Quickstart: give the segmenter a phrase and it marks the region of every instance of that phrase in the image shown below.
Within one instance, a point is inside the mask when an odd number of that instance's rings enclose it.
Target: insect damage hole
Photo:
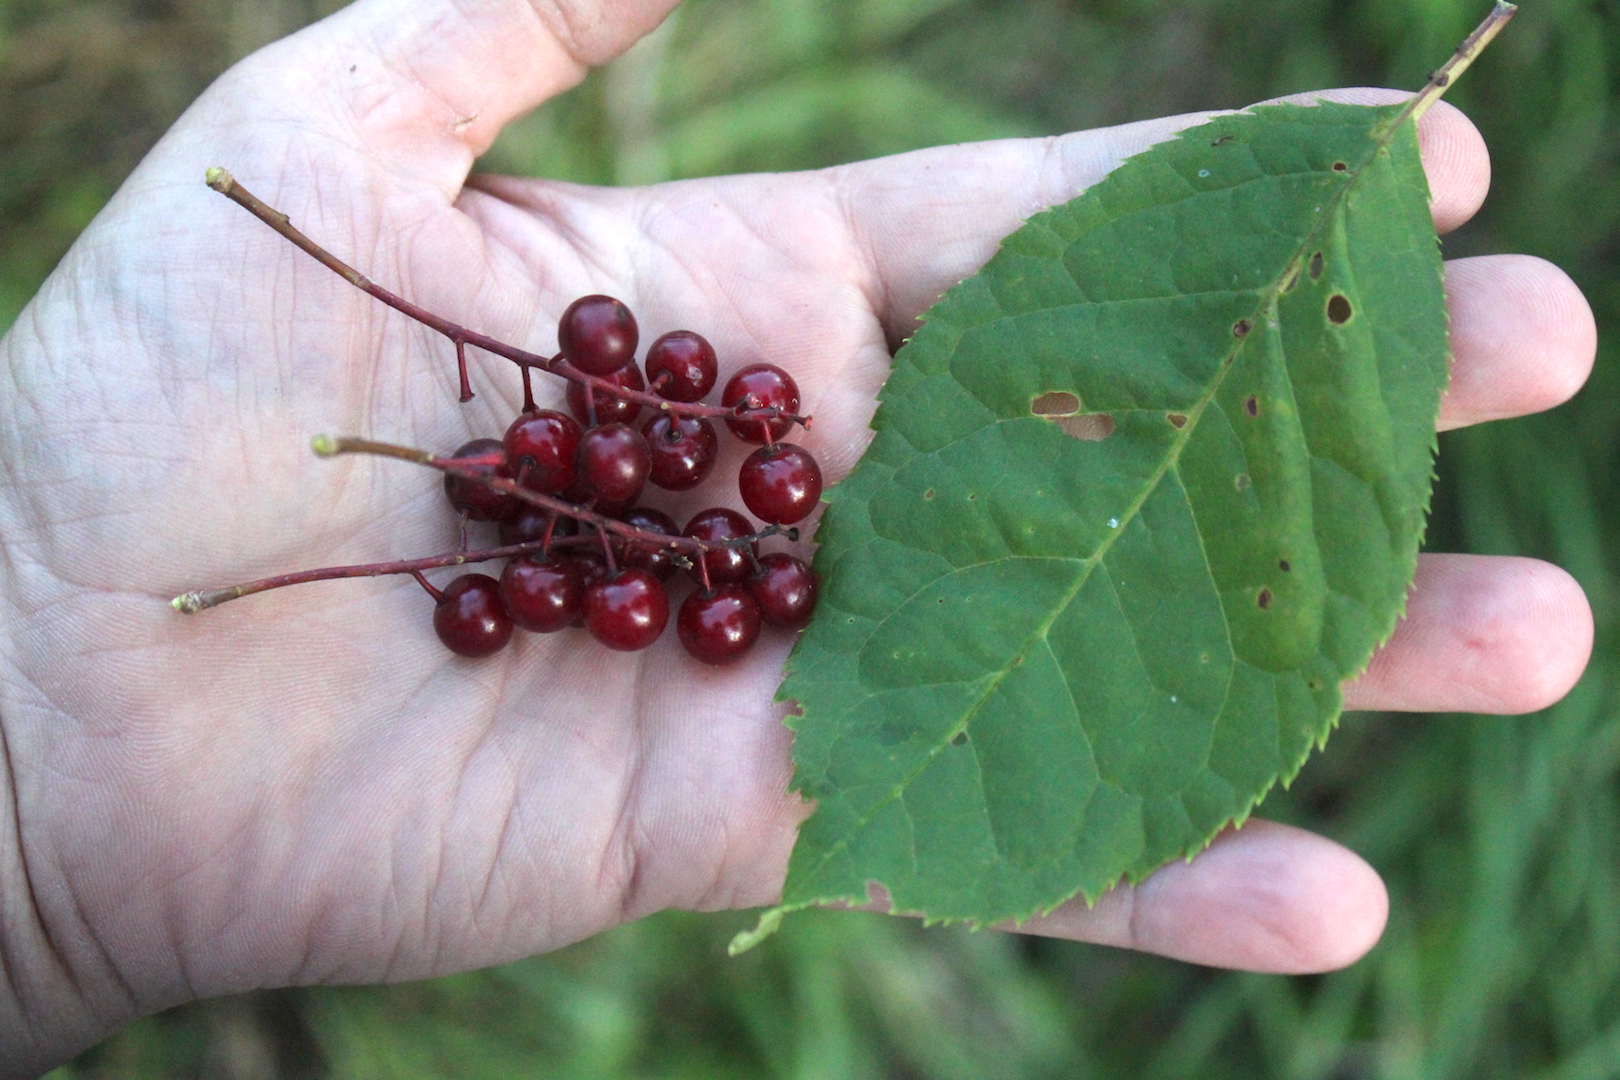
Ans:
[[[1171,426],[1177,429],[1185,428],[1188,418],[1185,414],[1175,413],[1168,413],[1167,419]]]
[[[1347,164],[1342,161],[1335,161],[1332,166],[1333,171],[1343,172],[1347,171]]]
[[[1341,294],[1335,294],[1330,297],[1327,306],[1327,317],[1333,324],[1342,325],[1350,320],[1353,314],[1352,306],[1346,297]]]
[[[1031,414],[1051,420],[1068,436],[1084,441],[1102,441],[1115,431],[1115,422],[1111,416],[1105,413],[1081,413],[1082,403],[1078,396],[1070,392],[1049,391],[1035,397],[1031,403]]]
[[[968,741],[968,737],[965,731],[957,733],[951,740],[951,745],[958,747],[965,745]]]
[[[1273,597],[1271,590],[1266,587],[1262,587],[1257,595],[1256,602],[1259,609],[1263,611],[1268,610],[1271,604]]]
[[[1260,413],[1260,406],[1258,396],[1252,393],[1244,401],[1244,409],[1247,415],[1251,418],[1257,418]]]
[[[1322,252],[1318,251],[1311,256],[1309,267],[1310,278],[1314,281],[1320,279],[1324,266],[1324,257]]]
[[[1233,335],[1238,338],[1243,338],[1249,333],[1252,327],[1250,320],[1246,319],[1240,319],[1233,325],[1232,330]]]

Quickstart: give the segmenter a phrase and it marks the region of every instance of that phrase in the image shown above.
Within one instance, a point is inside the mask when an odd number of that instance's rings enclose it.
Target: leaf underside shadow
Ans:
[[[948,292],[896,358],[863,460],[828,496],[816,567],[826,585],[818,615],[793,652],[779,697],[795,700],[795,787],[817,804],[793,851],[782,907],[867,899],[869,882],[883,885],[895,910],[978,924],[1025,918],[1201,850],[1226,823],[1243,819],[1272,784],[1289,781],[1338,719],[1341,682],[1359,672],[1402,614],[1428,507],[1438,405],[1449,367],[1441,264],[1413,127],[1388,106],[1266,106],[1191,129],[1131,160],[1072,202],[1031,218],[980,273]]]

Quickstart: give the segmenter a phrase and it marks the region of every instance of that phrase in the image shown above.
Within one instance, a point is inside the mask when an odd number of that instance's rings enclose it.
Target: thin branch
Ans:
[[[1427,83],[1413,98],[1392,125],[1392,129],[1409,118],[1415,122],[1432,106],[1484,50],[1517,12],[1517,5],[1497,0],[1491,12],[1458,47],[1451,58],[1432,73]]]
[[[464,346],[469,344],[512,361],[524,369],[537,368],[584,385],[595,392],[683,417],[756,420],[785,419],[808,428],[811,418],[790,414],[776,407],[747,408],[671,402],[650,393],[620,387],[606,379],[584,373],[566,363],[561,354],[549,358],[513,346],[439,316],[377,284],[309,238],[292,224],[288,215],[268,205],[239,184],[227,169],[211,166],[204,175],[208,186],[246,209],[266,225],[357,288],[448,338],[455,345],[462,401],[472,400]]]

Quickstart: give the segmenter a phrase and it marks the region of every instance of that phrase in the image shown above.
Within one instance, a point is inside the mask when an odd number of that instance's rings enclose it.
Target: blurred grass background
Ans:
[[[1102,948],[945,929],[856,914],[804,913],[756,952],[728,961],[723,945],[751,916],[666,913],[552,955],[493,970],[401,987],[280,990],[190,1006],[135,1024],[51,1078],[752,1078],[1241,1078],[1439,1080],[1456,1077],[1585,1080],[1620,1076],[1620,659],[1612,556],[1620,525],[1620,414],[1613,332],[1620,324],[1620,117],[1616,117],[1620,6],[1615,0],[1525,0],[1519,19],[1448,98],[1471,114],[1492,146],[1496,181],[1484,214],[1444,243],[1448,256],[1512,249],[1552,258],[1575,276],[1595,305],[1606,342],[1590,387],[1556,413],[1445,436],[1431,548],[1549,557],[1581,579],[1598,614],[1599,644],[1587,677],[1562,704],[1529,718],[1352,715],[1291,790],[1270,797],[1262,812],[1332,834],[1363,854],[1387,877],[1394,907],[1385,940],[1360,964],[1329,977],[1289,978],[1223,973]],[[574,91],[511,127],[480,167],[601,183],[637,183],[726,171],[812,167],[943,142],[1069,130],[1349,83],[1415,88],[1485,11],[1485,0],[691,0],[657,33]],[[333,0],[0,0],[0,328],[5,327],[153,139],[231,61],[331,10]]]

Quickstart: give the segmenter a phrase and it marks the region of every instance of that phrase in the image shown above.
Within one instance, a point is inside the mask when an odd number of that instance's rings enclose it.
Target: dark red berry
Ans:
[[[692,331],[679,330],[660,336],[650,347],[645,358],[646,377],[654,392],[667,400],[685,403],[697,402],[712,389],[717,377],[717,361],[715,351],[706,339]]]
[[[608,572],[602,552],[594,548],[580,548],[572,552],[567,559],[577,565],[585,590],[606,577]],[[583,602],[571,625],[578,627],[585,627]]]
[[[633,358],[639,338],[637,324],[629,308],[616,299],[602,295],[591,295],[575,300],[565,311],[559,322],[558,335],[560,350],[571,365],[589,374],[604,376],[622,367]]]
[[[504,568],[499,584],[500,597],[513,622],[527,630],[540,633],[556,632],[570,625],[581,612],[585,585],[582,564],[572,559],[535,558],[531,556],[512,559]]]
[[[443,486],[451,503],[458,512],[465,511],[472,520],[490,522],[502,520],[517,511],[523,504],[519,501],[476,482],[446,473]],[[504,462],[504,453],[501,441],[486,438],[472,440],[455,451],[451,458],[468,458],[501,455]],[[492,465],[478,465],[477,472],[487,475],[497,475],[504,466]]]
[[[736,585],[722,585],[715,589],[692,592],[682,604],[677,616],[677,633],[688,654],[705,663],[718,666],[736,660],[746,652],[758,638],[761,627],[761,613],[758,604],[748,591]]]
[[[674,550],[661,545],[625,538],[619,561],[624,567],[646,570],[662,581],[667,581],[677,568]],[[679,528],[672,518],[660,511],[639,506],[621,515],[619,520],[645,531],[670,536],[680,536]]]
[[[577,449],[577,474],[582,485],[597,496],[598,506],[610,514],[631,507],[644,488],[650,469],[650,454],[645,440],[640,433],[624,424],[611,424],[586,431],[582,436]]]
[[[576,451],[582,432],[579,424],[570,416],[549,409],[521,414],[508,429],[503,440],[507,461],[506,472],[513,478],[522,477],[521,483],[529,489],[546,494],[556,494],[567,488],[574,480]]]
[[[721,404],[731,408],[745,402],[748,408],[774,407],[789,413],[796,413],[800,403],[799,390],[791,376],[783,369],[767,363],[756,363],[740,370],[730,379],[723,390]],[[785,436],[793,427],[792,421],[779,418],[768,421],[770,432],[770,441],[765,436],[766,421],[745,420],[727,417],[726,422],[736,436],[744,441],[762,444]]]
[[[635,651],[651,645],[664,629],[669,616],[667,593],[657,579],[644,570],[628,569],[601,579],[587,587],[584,602],[585,626],[596,639],[611,648],[622,651]]]
[[[641,407],[638,403],[617,399],[599,391],[594,393],[596,424],[622,423],[629,424],[639,415]],[[603,377],[615,385],[625,389],[640,391],[646,389],[640,368],[633,362]],[[586,406],[584,384],[575,380],[569,380],[567,400],[570,411],[583,425],[591,426],[590,413]]]
[[[539,541],[544,538],[547,523],[553,516],[550,511],[526,504],[521,510],[499,525],[499,539],[502,546]],[[552,533],[553,539],[571,536],[578,531],[576,519],[558,515]]]
[[[819,501],[823,485],[819,466],[809,453],[795,444],[780,442],[758,448],[740,466],[738,481],[742,497],[749,510],[765,522],[785,525],[800,521],[812,512]]]
[[[703,418],[682,418],[659,412],[641,428],[651,453],[650,482],[667,490],[687,490],[701,483],[712,470],[718,450],[718,438],[712,425]]]
[[[712,508],[700,512],[689,521],[684,531],[685,536],[706,541],[719,541],[750,535],[754,530],[747,518],[733,510],[725,508]],[[706,567],[711,585],[742,583],[752,570],[752,564],[747,554],[739,546],[712,549],[703,555],[700,564],[696,560],[690,573],[695,580],[703,581],[699,565]],[[750,545],[757,553],[757,543]]]
[[[759,605],[763,619],[773,625],[799,630],[808,623],[817,603],[818,587],[816,576],[804,562],[786,553],[776,552],[760,557],[760,571],[748,579],[747,588]]]
[[[470,573],[458,577],[445,588],[433,616],[434,628],[441,641],[452,651],[460,655],[474,658],[490,655],[505,646],[512,636],[513,621],[502,605],[499,585],[496,580],[484,574]]]

